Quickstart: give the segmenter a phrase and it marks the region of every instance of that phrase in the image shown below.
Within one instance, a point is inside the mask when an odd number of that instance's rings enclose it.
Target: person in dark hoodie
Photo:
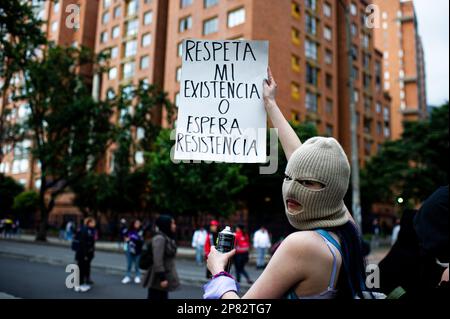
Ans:
[[[160,300],[164,299],[168,299],[168,292],[172,291],[179,287],[179,280],[175,264],[175,257],[177,249],[175,238],[176,227],[175,220],[169,215],[160,215],[155,222],[155,232],[152,238],[152,242],[153,264],[151,268],[147,273],[144,280],[144,287],[148,288],[148,299]]]
[[[442,284],[444,273],[448,267],[449,260],[448,207],[448,186],[438,188],[424,203],[419,211],[411,210],[405,210],[401,219],[399,237],[388,254],[379,264],[380,274],[380,290],[387,295],[394,295],[398,298],[411,298],[425,296],[430,296],[430,292],[436,292],[435,288]]]
[[[76,251],[75,258],[78,264],[79,269],[80,273],[80,286],[75,287],[75,291],[80,292],[86,292],[91,289],[91,284],[93,283],[90,278],[90,270],[91,262],[94,257],[95,246],[96,228],[96,222],[94,218],[89,217],[84,220],[84,224],[76,235],[76,239],[79,243]]]

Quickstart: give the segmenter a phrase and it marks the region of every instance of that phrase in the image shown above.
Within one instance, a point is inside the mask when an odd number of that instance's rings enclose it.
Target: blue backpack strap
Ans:
[[[337,248],[340,253],[342,257],[342,254],[341,245],[326,231],[322,229],[317,229],[316,232],[320,234],[322,237],[326,238],[329,242],[335,246],[336,250]]]

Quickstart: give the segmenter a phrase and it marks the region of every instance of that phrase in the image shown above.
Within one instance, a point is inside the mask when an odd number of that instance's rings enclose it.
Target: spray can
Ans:
[[[233,250],[235,242],[235,235],[231,230],[230,226],[226,226],[224,230],[221,231],[218,235],[217,239],[216,248],[219,252],[224,253],[226,253],[232,250]],[[229,272],[230,270],[231,264],[231,260],[229,260],[226,267],[225,271]]]

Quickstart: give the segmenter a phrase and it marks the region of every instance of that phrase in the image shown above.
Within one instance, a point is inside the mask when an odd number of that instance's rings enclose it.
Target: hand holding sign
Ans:
[[[178,115],[175,154],[175,160],[203,160],[225,162],[266,162],[266,115],[263,104],[263,79],[265,79],[268,61],[268,41],[207,41],[185,40],[183,44],[183,62],[181,76],[180,105]]]

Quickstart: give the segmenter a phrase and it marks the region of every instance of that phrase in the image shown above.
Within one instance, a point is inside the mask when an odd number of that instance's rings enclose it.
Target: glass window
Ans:
[[[317,60],[317,43],[309,40],[306,40],[305,43],[305,56],[308,58],[315,60]]]
[[[180,94],[178,91],[175,95],[175,106],[178,107],[179,107],[180,103],[179,104],[180,100]]]
[[[109,20],[109,14],[110,13],[106,12],[102,15],[102,24],[106,24]]]
[[[146,11],[148,12],[144,13],[144,25],[148,25],[152,23],[153,15],[152,11]]]
[[[193,17],[190,16],[180,19],[179,24],[179,32],[183,32],[192,28],[192,18]]]
[[[140,69],[145,69],[149,67],[149,62],[150,64],[149,57],[148,55],[147,55],[140,57]]]
[[[325,132],[327,136],[332,137],[333,135],[333,126],[328,124],[326,126],[326,132]]]
[[[204,7],[207,8],[208,8],[217,4],[219,0],[204,0]]]
[[[357,8],[356,4],[352,2],[350,5],[350,11],[353,16],[356,16],[357,14]]]
[[[108,79],[111,80],[116,79],[117,75],[117,68],[115,67],[113,67],[109,70],[108,75]]]
[[[333,80],[332,75],[327,73],[326,76],[325,83],[326,81],[326,87],[330,89],[332,89],[333,84]]]
[[[317,6],[316,5],[316,0],[305,0],[305,3],[306,7],[307,7],[312,10],[315,11]]]
[[[120,27],[118,26],[114,26],[112,29],[112,37],[113,39],[118,37],[120,34]]]
[[[318,75],[318,71],[317,68],[314,67],[309,64],[306,64],[306,81],[307,83],[312,85],[317,86]]]
[[[109,8],[110,4],[111,4],[111,0],[103,0],[103,7],[104,9]]]
[[[331,5],[329,3],[325,3],[323,8],[323,12],[326,17],[331,17]]]
[[[130,40],[125,43],[125,57],[128,57],[135,56],[137,52],[137,41],[135,40]]]
[[[293,1],[291,4],[291,12],[292,16],[298,19],[300,18],[301,10],[300,11],[300,6],[297,2]]]
[[[296,72],[300,72],[300,59],[299,57],[295,55],[291,55],[291,64],[292,70]]]
[[[239,25],[245,22],[245,10],[244,8],[240,8],[240,9],[235,10],[228,13],[228,27],[231,28],[235,26]]]
[[[141,127],[138,127],[136,132],[136,136],[137,140],[143,140],[141,139],[145,138],[145,129]]]
[[[114,47],[112,47],[110,53],[111,58],[113,59],[118,57],[118,47],[116,46]]]
[[[295,82],[291,82],[291,95],[294,100],[299,100],[300,98],[300,85]]]
[[[150,45],[151,43],[151,34],[149,33],[147,33],[142,36],[142,41],[141,43],[142,47],[146,47]]]
[[[140,165],[144,163],[144,155],[143,151],[137,151],[135,154],[135,160],[136,164]]]
[[[294,28],[291,29],[291,34],[292,42],[297,45],[300,45],[300,31],[298,29]]]
[[[181,78],[181,67],[177,67],[176,72],[176,81],[179,82],[180,82]]]
[[[127,16],[132,16],[136,14],[137,14],[138,6],[138,0],[130,0],[127,5]]]
[[[326,26],[324,28],[324,38],[329,41],[333,40],[332,39],[332,33],[331,28],[330,28]]]
[[[55,21],[53,22],[52,22],[51,26],[51,30],[52,32],[56,32],[58,28],[58,23],[59,22]]]
[[[316,18],[315,18],[308,14],[306,14],[305,23],[306,21],[306,31],[309,33],[313,35],[316,35],[317,22]]]
[[[54,13],[58,13],[59,11],[60,6],[60,2],[58,1],[59,2],[54,2],[53,9]]]
[[[107,94],[106,94],[108,99],[111,100],[115,98],[115,93],[113,89],[111,88],[107,90]]]
[[[332,51],[331,51],[327,49],[325,53],[325,63],[328,64],[332,64],[333,60],[333,58]]]
[[[128,62],[124,64],[123,65],[123,77],[126,79],[131,77],[134,76],[135,72],[135,63],[133,62]]]
[[[306,95],[305,102],[305,106],[307,110],[313,112],[317,112],[318,108],[318,96],[315,94],[311,92],[307,92]]]
[[[133,19],[135,20],[131,20],[126,23],[126,36],[132,36],[137,34],[139,25],[137,19]]]
[[[192,4],[192,0],[180,0],[180,7],[183,8],[184,8],[191,5]]]
[[[356,37],[358,33],[358,29],[356,24],[354,23],[352,23],[351,26],[351,35],[355,37]]]
[[[121,8],[120,6],[116,6],[114,9],[113,17],[116,18],[118,18],[121,14]]]
[[[100,36],[101,43],[104,43],[108,41],[108,33],[105,31],[101,33],[101,38]]]
[[[333,112],[333,103],[331,99],[328,99],[326,100],[325,109],[328,114],[332,114]]]
[[[178,46],[177,54],[180,58],[182,55],[182,47],[183,43],[181,42],[177,44],[179,45]]]
[[[215,17],[208,20],[204,21],[203,26],[203,35],[206,35],[217,32],[218,30],[218,19],[219,18]]]

